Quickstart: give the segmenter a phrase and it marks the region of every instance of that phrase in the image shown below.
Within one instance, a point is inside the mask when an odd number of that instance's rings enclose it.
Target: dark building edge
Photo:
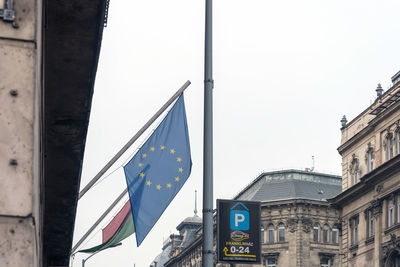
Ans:
[[[46,1],[43,12],[44,16],[43,21],[43,58],[42,119],[41,140],[42,182],[41,186],[42,240],[42,266],[68,266],[72,244],[83,159],[94,86],[102,39],[106,5],[106,0],[95,1],[83,0],[75,1]]]

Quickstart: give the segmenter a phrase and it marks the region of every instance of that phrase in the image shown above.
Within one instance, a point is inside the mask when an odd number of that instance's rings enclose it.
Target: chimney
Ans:
[[[382,88],[380,83],[379,82],[376,90],[377,94],[377,96],[378,98],[382,96],[383,89]]]
[[[341,122],[342,128],[342,129],[346,126],[347,122],[346,116],[344,114],[343,117],[340,122]]]

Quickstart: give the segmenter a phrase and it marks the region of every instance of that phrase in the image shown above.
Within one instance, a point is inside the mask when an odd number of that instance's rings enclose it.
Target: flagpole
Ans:
[[[91,227],[80,239],[74,246],[71,251],[71,256],[77,249],[86,239],[101,222],[111,211],[125,195],[128,191],[127,187],[114,201],[109,207],[98,219]]]
[[[182,86],[154,115],[150,119],[120,150],[99,172],[81,191],[78,198],[79,199],[102,177],[106,172],[122,155],[147,129],[171,104],[175,100],[179,97],[179,96],[191,83],[188,79]]]
[[[213,247],[213,129],[212,100],[213,81],[212,74],[212,0],[206,0],[205,37],[205,58],[204,81],[204,127],[203,162],[203,249],[202,258],[203,267],[210,267],[214,266],[213,261],[213,256],[214,252]]]

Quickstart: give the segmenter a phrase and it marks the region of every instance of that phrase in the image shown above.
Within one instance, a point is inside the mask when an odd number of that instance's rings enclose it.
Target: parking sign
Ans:
[[[221,200],[217,200],[217,247],[218,261],[221,262],[252,264],[261,263],[260,224],[260,203],[251,201]]]
[[[248,208],[241,202],[239,202],[233,206],[230,210],[230,228],[233,230],[249,230],[249,215]],[[238,206],[242,206],[245,210],[238,210],[234,209]]]

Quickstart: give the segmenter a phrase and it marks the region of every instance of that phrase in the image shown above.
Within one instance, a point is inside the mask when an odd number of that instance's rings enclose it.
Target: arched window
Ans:
[[[280,223],[278,226],[278,242],[284,242],[285,240],[285,227],[283,223]]]
[[[268,226],[267,233],[267,242],[270,243],[274,243],[274,228],[273,224],[271,224]]]
[[[337,228],[333,228],[332,231],[332,243],[334,244],[338,244],[338,234],[339,232]]]
[[[320,228],[318,223],[315,223],[313,229],[313,241],[315,242],[319,242],[319,232]]]
[[[323,243],[328,243],[329,241],[329,227],[328,225],[324,225],[322,232],[322,237]]]

